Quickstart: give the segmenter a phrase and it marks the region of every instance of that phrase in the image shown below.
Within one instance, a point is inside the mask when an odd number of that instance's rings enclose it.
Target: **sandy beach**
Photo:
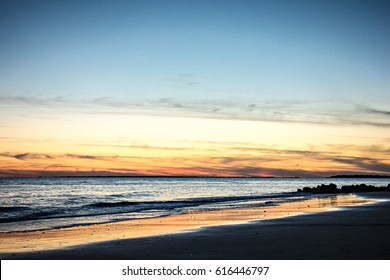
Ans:
[[[153,219],[148,219],[54,230],[29,232],[0,235],[1,245],[1,259],[181,259],[390,259],[390,243],[388,239],[390,232],[390,194],[383,192],[360,195],[341,195],[318,198],[269,207],[192,213]]]

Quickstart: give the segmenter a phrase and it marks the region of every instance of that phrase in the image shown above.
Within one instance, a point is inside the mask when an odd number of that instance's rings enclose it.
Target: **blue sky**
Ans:
[[[6,1],[1,3],[0,94],[10,96],[56,97],[61,96],[80,98],[110,97],[120,100],[156,100],[166,97],[183,100],[241,100],[254,101],[285,100],[348,101],[378,103],[389,102],[390,74],[390,31],[389,5],[384,1],[32,1]]]
[[[220,1],[132,1],[0,1],[0,176],[35,176],[59,174],[106,174],[256,176],[324,176],[338,174],[373,173],[390,174],[390,1],[256,1],[252,0]]]

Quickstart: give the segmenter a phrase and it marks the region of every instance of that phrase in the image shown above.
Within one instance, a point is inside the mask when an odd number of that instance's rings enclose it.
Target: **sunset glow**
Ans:
[[[388,174],[390,170],[390,57],[389,17],[380,13],[383,7],[344,2],[337,12],[330,5],[307,5],[303,15],[301,4],[292,4],[288,0],[280,7],[268,1],[229,1],[220,5],[197,1],[155,1],[148,4],[137,1],[117,1],[115,5],[70,2],[65,5],[39,4],[37,8],[26,6],[20,9],[12,4],[4,4],[0,32],[6,43],[0,45],[0,177],[105,175],[244,176],[310,177],[343,174]]]

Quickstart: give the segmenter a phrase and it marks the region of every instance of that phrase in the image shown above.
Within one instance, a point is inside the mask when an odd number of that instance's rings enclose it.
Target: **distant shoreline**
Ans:
[[[356,174],[352,175],[338,175],[327,177],[325,178],[390,178],[390,175],[369,175],[359,174]]]

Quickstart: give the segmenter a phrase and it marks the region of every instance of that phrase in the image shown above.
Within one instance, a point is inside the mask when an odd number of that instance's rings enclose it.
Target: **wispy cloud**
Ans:
[[[99,170],[82,171],[78,170],[42,170],[26,169],[28,170],[10,169],[5,170],[0,168],[0,177],[55,177],[78,176],[135,176],[144,175],[137,172],[126,171],[122,172]]]
[[[53,159],[55,158],[51,155],[46,154],[30,153],[8,153],[0,153],[0,157],[13,158],[19,160],[38,159]]]
[[[379,161],[380,160],[364,157],[343,157],[341,156],[339,157],[331,159],[335,162],[343,163],[351,166],[357,169],[373,172],[377,172],[390,173],[390,164]]]
[[[114,148],[129,149],[133,149],[152,150],[158,150],[177,151],[186,151],[193,150],[193,148],[189,147],[174,147],[160,146],[140,145],[129,145],[111,144],[78,144],[82,146],[99,147],[107,147]]]
[[[70,154],[66,154],[65,157],[70,158],[77,159],[81,159],[94,160],[99,159],[102,157],[87,155],[80,155]]]
[[[357,155],[348,155],[348,151],[338,152],[337,148],[330,151],[282,149],[275,147],[255,147],[238,142],[230,143],[220,143],[216,142],[208,148],[220,147],[215,154],[205,153],[195,154],[188,156],[179,153],[171,156],[151,157],[142,156],[136,157],[130,156],[108,155],[76,154],[0,153],[0,160],[3,164],[0,170],[4,173],[19,169],[21,174],[31,174],[32,170],[37,174],[39,170],[43,170],[43,174],[56,173],[77,175],[87,171],[93,174],[130,175],[176,175],[221,176],[265,176],[300,177],[327,176],[337,174],[367,173],[384,174],[390,174],[390,163],[388,157],[382,152],[387,150],[387,146],[366,146],[367,149],[373,149],[372,153],[380,153],[373,158],[369,156],[370,152],[365,156]],[[347,149],[344,146],[344,150],[357,151],[365,147],[353,145]],[[170,147],[156,147],[165,149]]]
[[[154,100],[145,100],[135,102],[115,99],[110,97],[103,97],[88,99],[73,99],[68,97],[60,96],[54,98],[13,96],[2,96],[0,98],[0,106],[13,106],[46,107],[44,112],[34,112],[34,114],[54,114],[61,112],[70,114],[75,113],[95,115],[134,115],[138,114],[160,116],[173,116],[217,119],[296,123],[331,125],[355,125],[385,127],[390,127],[389,115],[390,111],[351,103],[340,102],[286,100],[280,100],[256,102],[248,102],[233,100],[183,100],[167,97]]]
[[[0,95],[0,104],[22,105],[33,106],[40,106],[38,107],[45,106],[63,106],[66,104],[68,104],[72,102],[65,96],[48,97],[30,96],[22,96],[4,95]]]
[[[28,157],[30,155],[27,153],[23,153],[25,154],[18,154],[14,156],[16,159],[22,160]]]
[[[365,112],[367,113],[380,115],[389,117],[390,115],[390,111],[386,110],[379,110],[381,109],[372,108],[367,106],[359,105],[358,108],[360,108]]]
[[[166,79],[171,83],[173,88],[180,89],[191,87],[198,86],[202,84],[199,78],[191,74],[180,74],[174,77]]]

